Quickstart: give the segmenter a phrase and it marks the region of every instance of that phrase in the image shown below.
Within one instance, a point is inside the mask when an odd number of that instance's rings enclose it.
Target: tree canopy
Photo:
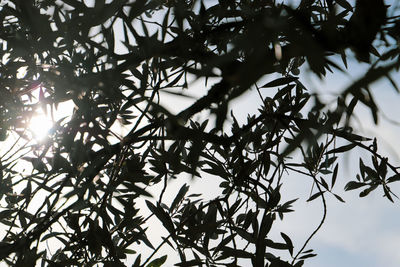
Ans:
[[[368,162],[360,158],[358,175],[347,183],[345,190],[358,190],[361,197],[380,189],[389,201],[396,201],[396,195],[390,188],[391,183],[400,180],[398,169],[378,148],[378,140],[372,136],[364,136],[354,128],[354,109],[362,104],[368,108],[375,123],[382,118],[372,92],[375,80],[388,79],[395,90],[399,90],[391,75],[399,70],[400,19],[397,1],[371,0],[367,1],[325,0],[280,1],[270,0],[108,0],[85,1],[81,0],[9,0],[1,2],[0,123],[1,152],[0,193],[0,260],[14,266],[91,266],[99,264],[106,266],[162,266],[167,260],[179,266],[303,266],[307,259],[316,255],[307,244],[325,222],[328,195],[343,202],[335,187],[339,172],[341,155],[355,149],[365,150],[372,157]],[[304,244],[294,244],[288,234],[282,232],[279,239],[272,239],[270,232],[274,223],[293,210],[295,200],[281,201],[281,188],[293,175],[313,180],[313,192],[308,200],[323,202],[322,219]],[[369,67],[364,75],[335,96],[335,102],[328,102],[305,86],[302,77],[313,74],[323,80],[328,72],[351,72],[347,60],[354,60]],[[260,101],[257,114],[249,114],[246,121],[237,120],[231,102],[250,92],[258,92]],[[32,132],[32,120],[40,111],[54,122],[43,139],[36,138]],[[207,180],[211,177],[218,187],[210,189]],[[70,105],[71,112],[62,111],[63,104]],[[189,104],[180,108],[182,99]],[[198,194],[201,190],[215,195]]]

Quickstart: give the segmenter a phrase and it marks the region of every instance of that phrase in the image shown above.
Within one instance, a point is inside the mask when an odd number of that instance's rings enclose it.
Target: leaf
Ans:
[[[162,266],[162,264],[166,261],[167,257],[167,255],[165,255],[159,258],[155,259],[149,263],[149,264],[145,266],[147,267],[158,267]]]
[[[223,246],[220,250],[224,256],[239,258],[249,258],[249,259],[253,257],[253,253],[248,252],[244,250],[231,248],[232,247]]]
[[[175,77],[173,81],[172,81],[165,86],[165,88],[171,87],[173,86],[181,80],[183,75],[186,73],[182,71],[183,72],[181,72]]]
[[[164,16],[162,24],[161,33],[161,40],[164,42],[166,35],[168,31],[168,21],[170,14],[170,10],[172,9],[168,8],[167,12]]]
[[[224,246],[225,246],[235,238],[237,234],[235,233],[231,235],[229,235],[220,242],[215,248],[211,249],[211,250],[215,251],[213,253],[214,256],[217,252],[221,251]]]
[[[365,179],[366,167],[361,158],[359,160],[359,167],[361,175],[364,181]]]
[[[302,256],[298,259],[300,260],[304,260],[303,259],[314,257],[318,255],[316,254],[307,254]]]
[[[377,169],[376,169],[380,177],[382,177],[384,179],[386,178],[387,172],[388,160],[387,158],[383,158]]]
[[[99,11],[101,12],[97,12],[95,18],[90,24],[94,25],[103,23],[107,20],[114,16],[123,6],[125,3],[125,1],[114,1],[109,4],[104,5],[104,7]]]
[[[133,267],[140,267],[141,255],[142,254],[139,254],[136,259],[132,266]]]
[[[342,61],[343,61],[343,65],[344,64],[346,69],[348,68],[346,56],[345,50],[342,50],[340,53]]]
[[[10,210],[4,210],[0,212],[0,220],[4,220],[2,219],[7,218],[13,217],[12,214],[16,211]]]
[[[381,57],[381,56],[378,51],[374,46],[371,46],[370,48],[370,52],[377,57]]]
[[[200,260],[195,259],[195,260],[186,261],[179,263],[175,264],[174,266],[186,267],[195,266],[202,266],[205,264]]]
[[[360,192],[359,196],[361,197],[365,197],[371,192],[377,188],[377,185],[374,185],[370,186],[371,187],[365,189],[361,192]]]
[[[359,135],[351,133],[350,133],[343,131],[335,131],[335,135],[343,138],[351,142],[354,141],[369,141],[373,139],[369,138]]]
[[[328,190],[329,190],[329,187],[326,181],[321,177],[321,183],[324,188]]]
[[[178,204],[186,194],[188,192],[189,186],[188,187],[185,183],[180,189],[178,193],[174,199],[169,209],[170,213],[171,212],[175,209]]]
[[[366,185],[366,184],[362,182],[351,181],[347,183],[345,187],[345,191],[348,191],[356,189]]]
[[[292,85],[288,85],[285,87],[281,89],[277,92],[273,98],[275,100],[279,99],[281,98],[292,90],[295,86],[293,83]]]
[[[342,146],[331,150],[325,153],[327,154],[338,153],[342,153],[350,150],[354,148],[357,144],[353,143],[351,144]]]
[[[387,74],[386,76],[389,81],[394,89],[395,89],[398,94],[400,91],[399,87],[398,86],[395,81],[394,81],[390,75],[391,74]]]
[[[366,181],[367,180],[379,180],[379,176],[377,172],[373,169],[371,167],[365,166],[365,171],[367,175]]]
[[[272,258],[268,260],[272,261],[270,262],[272,263],[268,266],[271,267],[292,267],[292,265],[286,261],[284,261],[279,258]]]
[[[284,233],[282,232],[280,233],[282,237],[285,241],[288,248],[289,252],[292,257],[293,253],[293,244],[290,238]]]
[[[165,228],[172,234],[175,233],[175,229],[172,221],[170,216],[166,213],[162,207],[158,205],[157,207],[153,205],[150,201],[147,200],[145,201],[147,206],[162,223]]]
[[[346,202],[338,195],[336,194],[332,194],[336,197],[335,198],[344,203]]]
[[[345,9],[349,11],[351,11],[353,9],[350,3],[346,0],[335,0],[336,3]]]
[[[62,235],[66,236],[66,234],[61,232],[52,232],[50,233],[45,235],[39,240],[42,242],[48,239],[53,237],[57,237],[58,235]]]
[[[390,189],[385,185],[383,185],[384,195],[385,196],[393,203],[394,202],[390,194],[391,194],[390,191]]]
[[[268,88],[275,87],[291,83],[292,82],[298,80],[298,77],[282,77],[284,78],[279,78],[273,81],[267,83],[260,87],[263,88]]]
[[[221,130],[223,129],[223,125],[225,121],[227,115],[228,109],[228,105],[227,101],[223,101],[222,103],[218,105],[218,107],[215,112],[216,118],[215,127],[217,130]]]
[[[280,250],[284,250],[288,249],[288,245],[285,243],[281,243],[275,242],[269,239],[266,239],[265,242],[266,246],[274,249]]]
[[[221,166],[209,161],[205,162],[212,168],[202,168],[202,171],[209,173],[224,179],[225,180],[227,180],[227,174],[224,168]]]
[[[338,170],[338,164],[336,164],[336,165],[333,172],[331,183],[331,190],[334,186],[337,178]]]
[[[390,177],[386,180],[386,183],[391,183],[396,181],[400,181],[400,175],[396,174]]]
[[[127,181],[129,182],[124,182],[123,185],[124,185],[131,191],[143,196],[150,197],[154,197],[151,194],[144,189],[140,187],[135,185],[132,181]]]
[[[39,172],[43,173],[47,172],[47,167],[46,165],[41,159],[32,157],[23,157],[22,159],[26,160],[31,162],[34,169],[38,170]]]
[[[59,172],[67,172],[71,170],[71,166],[68,160],[60,155],[60,153],[56,153],[53,158],[52,161],[52,170],[50,171],[54,172],[58,171]]]
[[[237,234],[245,240],[249,242],[250,243],[254,244],[256,243],[256,239],[252,234],[247,232],[246,230],[238,227],[234,227],[233,229],[235,230]]]
[[[319,197],[325,193],[325,191],[320,191],[322,192],[318,192],[311,196],[307,201],[308,202],[312,201]]]
[[[39,102],[43,105],[45,102],[44,90],[42,86],[39,86]],[[43,111],[46,112],[46,110]]]
[[[354,109],[358,102],[358,98],[357,97],[353,97],[348,106],[346,110],[346,113],[348,117],[349,119],[350,117],[353,113]]]
[[[286,202],[280,206],[280,207],[276,210],[280,212],[285,213],[293,211],[293,210],[289,208],[291,208],[293,203],[299,199],[297,198]]]

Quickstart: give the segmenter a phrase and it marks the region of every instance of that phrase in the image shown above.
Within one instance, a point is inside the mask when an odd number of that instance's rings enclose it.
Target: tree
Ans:
[[[347,0],[303,0],[291,5],[284,1],[264,0],[247,1],[145,0],[83,1],[9,0],[2,4],[0,35],[3,55],[0,67],[0,136],[5,145],[14,142],[1,154],[1,201],[0,222],[3,233],[0,245],[0,259],[11,265],[30,266],[40,263],[46,266],[89,266],[102,263],[106,266],[123,266],[126,258],[132,259],[131,266],[161,266],[168,256],[161,250],[171,246],[176,255],[169,255],[177,266],[303,266],[304,260],[315,255],[306,246],[324,222],[327,208],[325,199],[328,194],[344,201],[333,191],[339,168],[338,156],[358,148],[371,154],[371,164],[360,159],[360,176],[346,184],[346,190],[362,189],[362,197],[379,188],[391,202],[395,196],[389,186],[400,179],[399,171],[378,149],[376,139],[362,136],[353,127],[353,109],[360,104],[368,107],[375,122],[379,120],[380,114],[372,93],[372,82],[386,78],[398,89],[391,76],[399,67],[400,22],[396,5],[386,6],[383,0],[357,1],[354,8]],[[292,210],[294,200],[281,202],[281,185],[294,174],[312,178],[315,190],[309,200],[323,201],[323,219],[304,245],[294,245],[287,234],[281,232],[281,240],[271,240],[269,233],[274,222]],[[346,72],[348,57],[369,65],[365,75],[337,95],[335,103],[326,103],[316,94],[311,94],[301,80],[300,71],[312,72],[323,80],[327,72]],[[29,130],[31,119],[40,109],[51,117],[63,103],[74,103],[73,115],[57,120],[44,140],[35,140]],[[258,112],[242,124],[230,110],[231,101],[250,91],[258,91],[261,102]],[[200,178],[211,175],[222,191],[210,199],[194,193],[190,182],[169,186],[173,182]],[[182,96],[191,99],[190,105],[177,112],[170,111],[174,104],[164,105],[166,95],[173,95],[177,102]],[[165,231],[160,241],[147,238],[157,220]],[[193,90],[201,90],[193,83],[200,80],[206,94],[197,98],[189,97]]]

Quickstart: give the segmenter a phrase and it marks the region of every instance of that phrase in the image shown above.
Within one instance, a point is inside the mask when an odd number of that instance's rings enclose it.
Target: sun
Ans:
[[[53,127],[53,122],[49,117],[48,115],[42,113],[38,113],[31,118],[28,129],[32,134],[34,139],[40,141],[46,138],[49,134],[50,129]]]

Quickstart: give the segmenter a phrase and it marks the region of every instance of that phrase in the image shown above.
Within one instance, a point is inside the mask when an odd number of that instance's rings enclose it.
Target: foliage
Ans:
[[[388,79],[398,91],[390,75],[399,69],[400,22],[396,6],[386,7],[383,0],[357,1],[354,9],[347,0],[304,0],[291,3],[271,0],[210,1],[146,0],[83,1],[3,0],[0,12],[2,59],[0,66],[0,136],[6,149],[1,156],[0,224],[3,232],[0,247],[0,259],[11,265],[34,266],[36,262],[46,266],[89,266],[102,263],[106,266],[123,266],[127,256],[132,266],[160,266],[169,259],[179,266],[277,266],[302,266],[306,259],[316,255],[310,250],[305,250],[308,242],[324,222],[327,208],[325,198],[329,194],[343,201],[333,190],[337,179],[341,154],[358,148],[371,153],[371,165],[360,159],[360,176],[346,185],[346,190],[362,189],[361,197],[380,187],[391,202],[395,196],[388,185],[400,179],[397,168],[378,152],[376,139],[362,136],[351,127],[354,107],[362,104],[369,108],[376,124],[381,116],[371,91],[371,84],[380,79]],[[323,201],[323,220],[304,245],[293,244],[288,234],[282,233],[280,239],[272,240],[270,232],[274,223],[292,210],[293,201],[281,201],[281,185],[294,174],[311,178],[317,191],[308,199]],[[335,103],[325,103],[318,94],[311,94],[301,81],[300,72],[308,70],[323,79],[328,72],[346,72],[348,58],[369,64],[369,72],[337,95]],[[29,132],[30,119],[40,110],[52,117],[62,103],[74,103],[73,115],[57,119],[45,140],[35,140]],[[259,92],[260,104],[257,115],[249,115],[246,122],[239,121],[231,111],[231,101],[251,91]],[[194,193],[190,182],[175,185],[189,177],[196,180],[213,176],[221,192],[211,198]],[[163,99],[169,95],[179,102],[184,96],[192,102],[176,113]],[[148,238],[156,231],[159,224],[166,231],[161,240]],[[189,95],[203,89],[194,85],[199,79],[206,93],[196,99]]]

